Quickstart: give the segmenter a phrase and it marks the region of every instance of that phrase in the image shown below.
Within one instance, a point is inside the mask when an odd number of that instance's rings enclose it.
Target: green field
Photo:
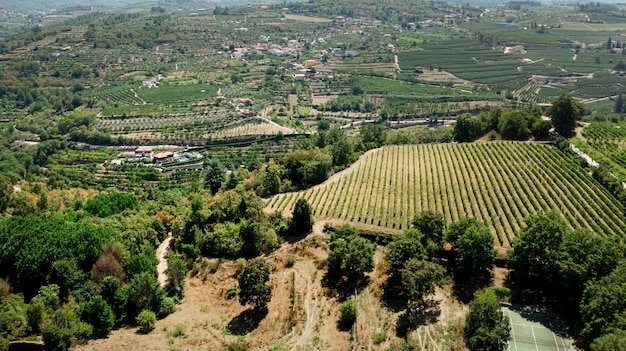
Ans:
[[[449,223],[465,216],[474,217],[490,226],[496,245],[508,247],[527,215],[543,211],[558,211],[572,228],[586,229],[599,234],[622,236],[626,234],[626,222],[621,205],[592,179],[586,172],[554,147],[543,144],[504,142],[487,143],[393,146],[375,150],[365,155],[347,171],[330,181],[302,192],[281,194],[267,200],[268,210],[290,211],[298,197],[305,197],[312,206],[315,216],[320,219],[334,219],[393,229],[405,229],[415,215],[426,210],[441,212]]]

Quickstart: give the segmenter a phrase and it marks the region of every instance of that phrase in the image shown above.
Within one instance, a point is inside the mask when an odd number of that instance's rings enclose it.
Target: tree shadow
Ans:
[[[234,334],[241,335],[249,334],[248,333],[255,330],[263,319],[267,316],[268,312],[267,307],[261,307],[259,308],[251,308],[241,312],[238,316],[234,317],[227,325],[227,329]]]
[[[327,295],[329,297],[335,298],[339,301],[343,301],[356,292],[354,291],[360,291],[364,289],[369,285],[370,279],[368,276],[364,276],[358,279],[346,279],[346,277],[335,275],[327,272],[321,281],[322,287],[326,289]]]
[[[457,270],[452,270],[453,279],[454,283],[452,287],[453,296],[461,302],[466,303],[466,304],[472,301],[477,290],[491,286],[491,274],[487,272],[477,275],[473,275],[461,270],[455,269]]]
[[[427,300],[422,302],[409,302],[406,311],[399,316],[396,326],[396,337],[404,338],[410,330],[413,330],[422,325],[435,323],[441,312],[440,306],[440,302],[435,300]]]

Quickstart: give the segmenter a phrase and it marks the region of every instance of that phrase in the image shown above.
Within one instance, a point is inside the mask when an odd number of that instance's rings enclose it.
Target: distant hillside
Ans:
[[[191,0],[49,0],[44,2],[40,0],[3,0],[0,4],[0,9],[4,9],[18,11],[27,13],[37,11],[43,11],[48,12],[52,10],[78,6],[97,6],[118,7],[140,3],[154,2],[156,5],[161,4],[170,6],[176,5],[182,8],[192,9],[201,8],[211,8],[218,4],[237,5],[252,3],[272,3],[285,2],[282,0]]]

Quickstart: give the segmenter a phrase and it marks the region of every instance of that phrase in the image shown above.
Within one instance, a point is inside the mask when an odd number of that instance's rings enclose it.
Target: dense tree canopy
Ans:
[[[366,239],[357,235],[346,238],[339,238],[331,242],[330,247],[331,251],[328,258],[329,273],[336,276],[346,276],[349,282],[354,282],[362,278],[365,273],[371,271],[374,266],[373,258],[375,246]]]
[[[79,283],[88,277],[85,273],[90,271],[97,259],[104,244],[117,236],[111,227],[97,226],[87,223],[78,223],[68,222],[60,216],[27,216],[25,217],[12,217],[0,222],[0,240],[3,244],[0,253],[0,264],[3,268],[3,273],[15,287],[30,296],[34,295],[42,285],[53,282],[66,287],[68,275],[79,275]]]
[[[251,304],[256,308],[264,307],[271,299],[272,287],[266,283],[269,282],[270,274],[270,267],[263,259],[257,258],[247,262],[243,270],[237,278],[239,285],[239,300],[242,305]]]
[[[421,302],[426,294],[433,293],[436,286],[440,286],[448,282],[446,278],[444,267],[438,264],[433,262],[415,259],[411,259],[405,264],[401,274],[401,282],[403,295],[411,301]]]
[[[503,314],[500,305],[498,301],[486,295],[483,295],[476,298],[470,305],[470,309],[467,315],[464,330],[464,337],[468,348],[473,351],[500,351],[505,350],[510,336],[510,321]]]
[[[546,113],[550,117],[556,132],[563,136],[568,137],[573,133],[576,125],[576,121],[580,120],[585,113],[586,109],[582,104],[576,101],[570,96],[565,94],[558,97],[553,103]]]

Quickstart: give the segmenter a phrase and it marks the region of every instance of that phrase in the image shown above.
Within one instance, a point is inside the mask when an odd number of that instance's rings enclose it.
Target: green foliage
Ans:
[[[408,338],[407,339],[402,342],[402,343],[398,345],[394,345],[387,349],[386,351],[412,351],[416,350],[418,346],[416,342],[415,341]]]
[[[485,125],[477,118],[469,114],[463,114],[457,117],[456,122],[454,126],[454,140],[460,142],[469,142],[474,140],[481,136],[485,133]]]
[[[222,186],[222,184],[225,180],[225,171],[224,167],[218,159],[209,159],[206,165],[206,171],[204,177],[204,183],[206,188],[210,190],[212,194],[216,194]]]
[[[98,337],[106,337],[114,326],[116,318],[115,314],[110,306],[100,295],[95,295],[92,300],[79,306],[81,320],[93,326],[93,334]]]
[[[4,243],[3,249],[0,253],[0,265],[6,269],[3,273],[8,277],[18,291],[24,291],[27,296],[32,296],[38,291],[40,286],[51,283],[58,272],[60,266],[54,263],[63,260],[72,264],[68,266],[83,272],[90,271],[98,256],[103,245],[116,236],[111,228],[84,223],[71,223],[58,216],[28,216],[26,217],[11,217],[0,222],[0,241]],[[54,281],[61,286],[61,291],[66,291],[66,281]]]
[[[3,337],[0,337],[0,351],[9,351],[10,345],[10,344],[9,340]]]
[[[4,337],[11,340],[20,338],[28,334],[27,306],[24,302],[23,296],[15,294],[12,294],[3,299],[0,305],[0,337]]]
[[[149,310],[143,310],[137,315],[136,320],[137,323],[140,327],[140,331],[145,334],[146,334],[153,330],[155,326],[156,322],[156,317],[155,313]]]
[[[531,215],[525,219],[526,225],[516,237],[513,243],[514,250],[512,254],[509,258],[509,262],[518,277],[528,277],[528,279],[535,279],[548,280],[556,278],[556,262],[557,258],[555,254],[558,250],[562,242],[564,233],[568,230],[566,224],[560,216],[554,212],[550,212],[545,214]]]
[[[429,260],[430,258],[422,243],[422,234],[416,230],[408,230],[401,234],[394,235],[392,242],[387,247],[387,251],[386,260],[389,264],[390,268],[389,269],[392,276],[399,276],[406,262],[414,258],[420,260]]]
[[[6,210],[14,190],[12,185],[10,179],[6,177],[0,177],[0,215]]]
[[[464,336],[467,347],[473,351],[501,351],[505,349],[509,340],[511,331],[510,322],[503,314],[498,301],[487,296],[482,295],[476,298],[470,305],[470,309],[466,317],[466,323],[464,329]]]
[[[526,140],[530,134],[530,130],[529,125],[528,116],[525,112],[521,111],[510,111],[512,112],[503,113],[499,120],[498,127],[498,131],[501,136],[506,139],[522,140]]]
[[[138,203],[136,196],[132,194],[122,193],[117,192],[115,193],[98,195],[88,200],[84,207],[85,211],[93,215],[100,217],[106,217],[123,212],[128,209],[133,209],[137,207]]]
[[[71,330],[67,328],[60,328],[53,324],[48,324],[44,326],[42,335],[43,341],[47,350],[52,351],[64,351],[69,350],[72,344],[71,340],[72,336]]]
[[[616,320],[617,316],[621,313],[626,310],[626,300],[622,297],[626,295],[626,264],[621,263],[613,272],[597,281],[591,283],[585,288],[582,299],[580,303],[580,309],[581,317],[585,325],[581,333],[587,340],[593,340],[611,332],[609,328]]]
[[[458,239],[454,250],[456,254],[456,259],[457,267],[462,271],[473,277],[483,275],[494,265],[496,252],[494,247],[493,236],[487,227],[474,225],[468,228]]]
[[[128,314],[128,318],[133,318],[137,316],[140,311],[149,310],[159,314],[162,302],[165,297],[165,293],[161,288],[155,276],[149,272],[145,272],[135,276],[131,282],[131,288],[129,293]]]
[[[167,278],[167,282],[165,288],[169,296],[174,297],[179,300],[182,300],[184,292],[184,280],[188,269],[181,257],[170,252],[168,259],[168,267],[166,272]]]
[[[485,291],[484,293],[485,297],[489,298],[494,299],[501,302],[506,301],[512,296],[512,292],[509,288],[503,287],[488,287]]]
[[[386,141],[387,137],[387,130],[386,126],[381,124],[367,123],[368,124],[363,124],[359,132],[360,137],[366,150],[380,147],[384,145]]]
[[[333,166],[333,156],[318,149],[312,150],[296,150],[287,154],[280,160],[280,164],[284,167],[285,172],[284,176],[298,189],[304,189],[322,182],[327,179]],[[275,170],[271,170],[269,165],[267,172],[271,172],[276,173]],[[270,173],[268,176],[272,176]]]
[[[415,301],[422,302],[424,295],[433,293],[436,286],[441,286],[448,282],[445,272],[445,268],[438,264],[433,262],[415,259],[407,261],[401,273],[402,294],[410,301]]]
[[[576,125],[576,121],[580,120],[587,110],[583,104],[576,101],[570,96],[565,94],[560,96],[555,100],[553,102],[551,106],[545,114],[550,117],[556,132],[565,137],[569,137],[574,131]]]
[[[115,316],[115,320],[116,324],[119,324],[126,319],[126,308],[129,296],[128,288],[122,287],[119,278],[112,276],[108,276],[104,278],[100,287],[100,295],[111,308]]]
[[[591,343],[590,348],[591,351],[603,351],[626,350],[626,331],[618,329],[608,334],[606,334],[596,339]]]
[[[469,227],[474,226],[478,226],[483,225],[472,217],[462,217],[457,221],[450,224],[447,229],[444,236],[446,241],[450,243],[454,244],[459,240],[457,239],[467,231]]]
[[[357,307],[355,302],[353,299],[349,299],[345,301],[340,305],[340,311],[339,322],[342,327],[350,329],[357,320]]]
[[[306,199],[302,197],[297,200],[294,206],[293,212],[293,216],[290,223],[290,231],[292,235],[307,234],[311,231],[314,221],[313,221],[311,208],[309,204]]]
[[[232,343],[228,345],[221,351],[248,351],[249,349],[245,344],[239,343]]]
[[[43,320],[45,313],[45,308],[44,303],[39,299],[35,298],[31,300],[31,301],[26,310],[27,322],[31,333],[37,335],[40,333]]]
[[[339,238],[331,242],[330,247],[330,252],[328,256],[328,260],[329,274],[336,276],[346,276],[348,282],[353,283],[363,278],[364,273],[371,271],[374,266],[373,256],[375,249],[375,245],[370,242],[366,239],[357,235],[354,235],[345,239]]]
[[[239,300],[242,305],[251,304],[256,308],[264,307],[271,300],[272,288],[268,283],[270,276],[270,267],[263,259],[257,258],[247,262],[243,270],[237,277],[240,291],[239,294]]]
[[[445,228],[445,223],[442,214],[430,211],[426,211],[420,213],[416,215],[412,222],[413,227],[420,231],[426,239],[431,241],[437,245],[442,245],[444,241],[444,237],[443,235]]]

